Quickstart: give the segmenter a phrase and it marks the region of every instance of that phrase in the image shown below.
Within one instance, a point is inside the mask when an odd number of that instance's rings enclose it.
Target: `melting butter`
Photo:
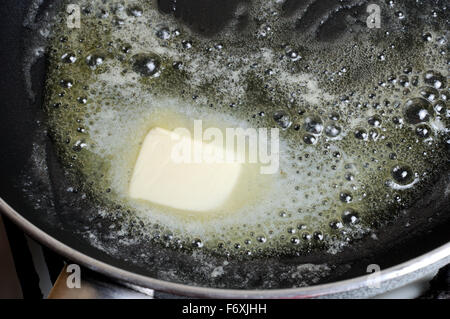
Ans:
[[[162,128],[157,127],[150,130],[143,143],[134,168],[129,190],[130,197],[145,200],[160,205],[185,211],[205,212],[219,208],[229,199],[241,176],[242,166],[238,161],[220,162],[218,157],[209,161],[203,160],[204,155],[211,155],[230,151],[213,144],[207,144]],[[183,157],[183,150],[193,153],[198,149],[203,157],[198,161],[193,161],[189,158]]]

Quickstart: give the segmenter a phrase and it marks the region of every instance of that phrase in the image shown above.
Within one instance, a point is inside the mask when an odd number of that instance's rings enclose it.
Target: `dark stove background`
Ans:
[[[0,283],[0,298],[13,298],[36,299],[46,298],[64,268],[65,263],[71,263],[45,247],[41,246],[28,237],[13,223],[0,215]],[[102,290],[102,298],[113,298],[119,296],[125,296],[133,298],[152,298],[157,299],[180,298],[173,295],[159,292],[155,292],[150,296],[141,293],[113,282],[108,278],[95,273],[86,269],[82,269],[83,278],[95,288]],[[419,298],[426,299],[450,299],[450,264],[441,269],[434,279],[430,283],[430,289]]]

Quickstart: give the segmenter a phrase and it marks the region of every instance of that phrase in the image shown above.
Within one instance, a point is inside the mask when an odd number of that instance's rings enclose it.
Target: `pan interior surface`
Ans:
[[[42,222],[89,247],[109,262],[162,280],[202,286],[226,288],[292,288],[326,282],[364,272],[364,262],[418,233],[424,234],[440,219],[448,220],[448,143],[449,137],[448,86],[448,15],[444,3],[439,1],[411,4],[407,1],[380,3],[383,24],[380,29],[367,28],[366,1],[348,1],[325,6],[318,1],[251,1],[203,2],[199,9],[190,1],[175,3],[171,1],[77,1],[81,15],[80,28],[67,24],[66,2],[49,7],[52,15],[35,30],[41,39],[30,52],[45,48],[48,65],[42,120],[34,137],[29,169],[18,183]],[[201,119],[209,126],[274,127],[280,128],[280,172],[263,181],[264,190],[234,213],[200,217],[176,214],[129,199],[126,190],[141,142],[151,126],[162,125],[169,129],[189,125],[190,119]]]

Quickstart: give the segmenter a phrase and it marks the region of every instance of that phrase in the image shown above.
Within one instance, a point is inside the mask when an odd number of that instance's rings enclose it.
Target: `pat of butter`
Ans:
[[[186,136],[182,136],[170,131],[160,128],[153,128],[146,136],[137,159],[129,188],[130,197],[181,210],[203,212],[217,209],[225,203],[233,191],[240,177],[242,165],[236,162],[192,162],[187,161],[183,162],[174,158],[174,148],[180,149],[184,147],[193,149],[201,143]],[[218,150],[216,145],[203,143],[203,152],[223,151],[226,155],[226,149]]]

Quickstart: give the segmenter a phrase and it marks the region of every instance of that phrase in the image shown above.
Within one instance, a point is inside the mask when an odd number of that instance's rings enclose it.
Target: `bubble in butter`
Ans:
[[[129,191],[130,197],[148,201],[156,204],[186,211],[202,212],[214,210],[223,205],[231,195],[241,175],[242,165],[236,161],[220,161],[221,153],[225,159],[234,154],[225,154],[229,151],[213,143],[205,143],[163,128],[156,127],[150,130],[145,138],[137,159],[130,184]]]

